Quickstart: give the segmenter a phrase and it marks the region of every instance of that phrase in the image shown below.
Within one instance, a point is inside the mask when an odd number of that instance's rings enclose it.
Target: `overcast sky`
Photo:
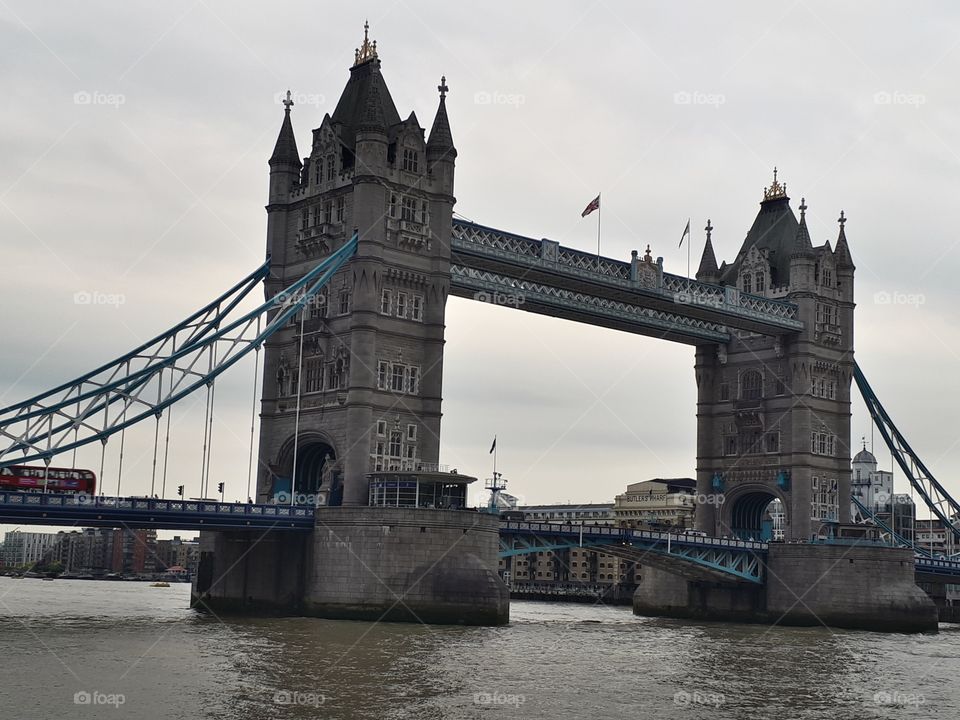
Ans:
[[[257,266],[264,256],[268,161],[283,114],[276,97],[288,87],[299,97],[292,119],[302,155],[309,149],[310,132],[337,103],[367,16],[398,111],[429,124],[436,109],[438,79],[447,77],[449,115],[457,150],[456,211],[477,222],[590,250],[596,248],[595,216],[580,220],[582,208],[602,190],[603,253],[623,260],[649,243],[669,272],[686,273],[686,249],[676,247],[685,222],[692,217],[695,268],[709,216],[719,260],[733,260],[776,164],[796,208],[805,196],[813,243],[835,242],[841,208],[856,268],[856,357],[900,428],[945,485],[959,494],[960,447],[956,425],[960,339],[955,310],[960,291],[956,198],[960,192],[960,9],[950,3],[765,2],[732,4],[645,2],[485,3],[481,10],[453,3],[164,2],[36,2],[0,0],[0,239],[3,251],[0,406],[18,401],[113,358],[180,320]],[[513,493],[528,502],[609,501],[629,483],[659,476],[693,476],[695,464],[695,390],[692,348],[451,298],[447,310],[442,461],[482,478],[490,474],[490,439],[499,435],[499,463]],[[234,369],[219,385],[211,482],[227,481],[227,499],[245,499],[253,367]],[[169,485],[199,491],[203,397],[198,408],[175,410]],[[128,433],[122,486],[123,494],[149,492],[153,426]],[[871,430],[860,400],[854,402],[854,445]],[[104,486],[116,490],[117,443],[110,441]],[[115,296],[115,304],[76,304],[82,291]],[[97,449],[81,452],[78,465],[99,467]]]

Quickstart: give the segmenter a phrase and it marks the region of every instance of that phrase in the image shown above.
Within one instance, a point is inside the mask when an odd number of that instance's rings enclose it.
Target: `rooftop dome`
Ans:
[[[873,454],[864,448],[854,456],[852,462],[855,463],[877,464],[877,460]]]

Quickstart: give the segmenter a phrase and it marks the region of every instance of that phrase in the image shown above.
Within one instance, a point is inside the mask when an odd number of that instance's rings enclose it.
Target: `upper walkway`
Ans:
[[[529,311],[690,344],[730,341],[730,329],[770,335],[796,333],[804,328],[796,304],[741,292],[735,287],[714,285],[663,272],[661,263],[635,255],[628,263],[565,247],[547,239],[537,240],[461,220],[454,220],[451,241],[451,293],[458,296],[514,306]]]

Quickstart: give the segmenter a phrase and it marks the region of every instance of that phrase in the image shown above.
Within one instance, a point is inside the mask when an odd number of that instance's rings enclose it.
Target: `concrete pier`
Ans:
[[[804,626],[822,625],[887,632],[914,632],[937,631],[938,613],[934,602],[915,582],[913,554],[909,549],[845,545],[772,543],[769,548],[765,586],[729,585],[689,581],[661,570],[644,567],[634,599],[634,614],[643,615]]]
[[[249,533],[201,533],[201,561],[193,589],[193,606],[199,609],[250,614],[301,615],[327,618],[443,624],[498,625],[509,621],[509,591],[497,575],[498,517],[477,512],[402,508],[342,507],[318,509],[314,533],[271,532],[259,539]]]

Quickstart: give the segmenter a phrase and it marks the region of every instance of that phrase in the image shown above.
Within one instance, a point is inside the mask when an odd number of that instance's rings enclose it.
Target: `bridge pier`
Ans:
[[[822,625],[887,632],[914,632],[937,631],[938,613],[934,602],[916,585],[913,554],[909,549],[844,545],[771,543],[765,569],[766,583],[762,586],[744,584],[730,585],[692,581],[659,569],[644,567],[634,599],[634,614],[644,615],[802,626]]]
[[[471,511],[372,507],[317,508],[314,532],[270,531],[261,536],[242,532],[201,532],[201,561],[193,589],[192,607],[224,613],[299,615],[336,619],[412,622],[432,624],[499,625],[509,621],[509,592],[497,573],[499,517]]]

